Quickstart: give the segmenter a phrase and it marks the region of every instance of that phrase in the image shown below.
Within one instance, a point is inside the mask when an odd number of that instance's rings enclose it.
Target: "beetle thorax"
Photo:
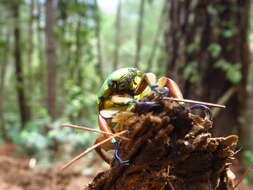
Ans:
[[[132,72],[128,72],[130,73],[125,73],[127,74],[123,76],[118,79],[114,79],[110,80],[108,85],[111,91],[111,92],[116,93],[125,93],[130,95],[134,95],[135,89],[135,83],[136,73]]]

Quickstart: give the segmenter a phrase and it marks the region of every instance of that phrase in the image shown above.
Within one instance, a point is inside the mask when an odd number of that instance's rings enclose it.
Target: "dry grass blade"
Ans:
[[[206,102],[199,101],[187,99],[182,99],[170,97],[165,97],[162,99],[168,100],[180,102],[190,103],[197,104],[202,104],[208,106],[222,108],[226,108],[226,106],[224,105],[217,104]]]
[[[100,130],[86,127],[82,126],[75,125],[71,124],[62,124],[62,126],[67,127],[78,129],[89,131],[94,132],[105,134],[110,135],[114,135],[113,133],[107,132]],[[119,136],[117,137],[123,140],[128,141],[131,139],[122,136]]]
[[[118,133],[116,133],[112,135],[106,139],[88,148],[82,153],[75,157],[67,163],[60,169],[63,170],[70,166],[71,165],[76,161],[80,159],[81,157],[85,156],[85,155],[93,150],[98,147],[114,138],[124,134],[128,132],[129,131],[126,130],[122,131]]]

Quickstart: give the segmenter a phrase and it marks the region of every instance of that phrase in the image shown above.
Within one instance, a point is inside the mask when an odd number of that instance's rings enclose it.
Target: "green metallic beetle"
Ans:
[[[160,93],[159,89],[166,87],[170,95],[171,96],[176,98],[183,99],[182,94],[178,86],[172,79],[164,77],[160,78],[157,83],[156,76],[152,73],[143,73],[135,68],[124,68],[117,70],[110,75],[109,75],[102,86],[98,96],[98,101],[97,103],[99,112],[98,119],[98,123],[101,130],[110,133],[113,131],[107,121],[107,120],[112,118],[112,115],[120,111],[125,110],[129,110],[133,104],[138,104],[144,106],[151,106],[158,104],[154,102],[139,102],[138,100],[143,96],[153,91]],[[110,163],[110,159],[105,156],[101,149],[107,150],[115,149],[116,144],[115,158],[121,163],[127,163],[127,161],[122,161],[118,154],[117,141],[113,138],[112,142],[106,143],[100,146],[95,149],[98,154],[105,162]],[[110,136],[108,135],[99,136],[96,140],[96,144],[104,140]]]
[[[130,140],[120,135],[128,131],[125,130],[120,132],[114,130],[114,126],[111,122],[112,116],[118,112],[127,110],[131,111],[135,104],[142,106],[155,106],[160,104],[153,102],[139,102],[140,98],[149,94],[153,91],[162,95],[164,100],[176,101],[181,103],[183,102],[196,104],[188,108],[192,111],[196,109],[204,111],[204,119],[211,119],[211,114],[210,109],[206,106],[212,106],[221,108],[225,108],[225,106],[206,102],[194,101],[195,100],[184,99],[178,86],[172,79],[165,77],[161,77],[157,82],[156,77],[153,73],[143,73],[135,68],[124,68],[116,71],[109,75],[102,86],[98,96],[98,100],[97,104],[99,112],[98,117],[98,123],[101,130],[97,130],[85,127],[68,124],[64,126],[90,131],[102,133],[104,136],[99,136],[96,140],[95,145],[87,149],[67,163],[62,169],[64,169],[94,149],[95,149],[98,154],[105,162],[110,163],[110,159],[106,157],[102,150],[102,149],[106,151],[115,149],[114,157],[120,164],[127,165],[128,161],[122,160],[119,155],[119,144],[114,137],[120,138],[124,140]]]

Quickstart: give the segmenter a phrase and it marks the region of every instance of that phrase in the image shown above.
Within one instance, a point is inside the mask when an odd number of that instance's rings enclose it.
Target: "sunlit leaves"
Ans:
[[[189,44],[186,48],[186,52],[189,53],[189,54],[195,52],[193,51],[198,51],[200,47],[200,40],[201,42],[200,36],[196,35],[195,35],[192,43]]]
[[[215,58],[219,56],[221,52],[221,46],[220,45],[216,43],[213,43],[209,45],[208,49],[212,57]]]
[[[227,61],[224,59],[220,59],[214,64],[215,68],[218,68],[224,71],[226,75],[226,78],[231,82],[235,84],[240,82],[242,76],[241,75],[241,70],[240,72],[241,66],[242,65],[238,63],[236,64],[232,64]]]

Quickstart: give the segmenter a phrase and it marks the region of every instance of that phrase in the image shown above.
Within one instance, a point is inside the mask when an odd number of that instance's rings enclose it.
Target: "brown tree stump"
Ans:
[[[132,140],[128,142],[121,142],[120,150],[120,154],[123,159],[130,161],[128,166],[124,166],[114,161],[110,169],[106,171],[99,173],[85,189],[88,190],[232,190],[234,174],[229,168],[234,157],[234,151],[239,137],[233,135],[226,137],[214,137],[208,131],[212,126],[212,121],[204,119],[197,115],[192,114],[186,106],[164,100],[159,96],[153,94],[148,97],[144,97],[142,101],[154,101],[159,102],[162,106],[150,108],[136,107],[133,112],[122,112],[114,116],[113,121],[117,123],[115,127],[115,132],[121,130],[126,129],[130,130],[128,136]]]

